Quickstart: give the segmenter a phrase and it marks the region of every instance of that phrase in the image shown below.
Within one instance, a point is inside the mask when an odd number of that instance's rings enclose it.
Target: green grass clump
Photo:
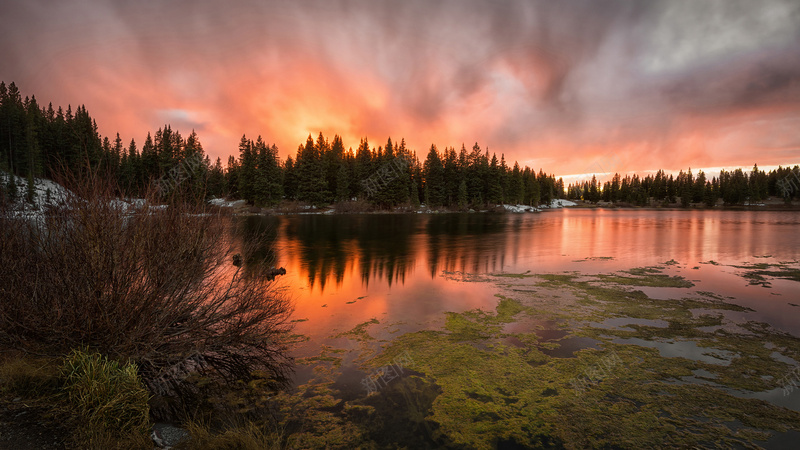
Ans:
[[[96,353],[90,353],[86,350],[75,350],[65,358],[59,374],[63,380],[63,390],[68,402],[81,418],[79,437],[88,447],[99,448],[103,447],[108,443],[120,444],[125,441],[146,442],[150,425],[149,418],[149,394],[142,382],[136,365],[132,363],[121,364]]]

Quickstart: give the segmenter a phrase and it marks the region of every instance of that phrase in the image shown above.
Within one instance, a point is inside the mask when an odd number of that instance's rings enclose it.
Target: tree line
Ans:
[[[595,178],[565,186],[562,179],[518,164],[508,165],[502,153],[499,157],[476,143],[469,149],[463,143],[461,148],[431,146],[422,159],[401,140],[396,142],[389,138],[384,145],[374,146],[364,137],[355,150],[346,147],[340,135],[329,139],[320,133],[315,140],[310,134],[293,155],[281,161],[276,144],[268,144],[260,135],[254,140],[242,135],[238,148],[238,156],[231,155],[224,167],[220,157],[212,162],[205,153],[198,134],[193,131],[185,138],[168,124],[147,135],[140,149],[133,138],[126,146],[118,134],[112,139],[100,136],[96,122],[82,105],[75,109],[40,105],[34,96],[23,98],[16,84],[0,82],[0,169],[26,179],[29,189],[21,189],[9,176],[0,188],[3,199],[24,195],[32,202],[34,178],[51,178],[63,172],[79,175],[99,173],[113,180],[121,196],[134,197],[143,195],[158,180],[173,179],[171,195],[241,199],[258,206],[272,206],[286,200],[321,206],[332,203],[361,200],[382,208],[391,208],[402,205],[461,208],[480,207],[504,203],[536,206],[560,198],[642,205],[703,203],[711,207],[721,199],[731,205],[760,201],[769,196],[784,197],[788,202],[800,195],[800,179],[800,168],[780,168],[766,173],[755,166],[752,171],[725,171],[709,180],[701,170],[695,177],[690,170],[674,176],[661,171],[645,176],[615,174],[611,180],[601,183]],[[175,178],[177,167],[192,167]],[[190,166],[181,164],[189,160],[199,162]]]
[[[469,152],[463,144],[459,152],[452,147],[439,151],[433,144],[422,162],[401,138],[396,144],[389,138],[384,146],[372,147],[367,139],[362,139],[357,149],[346,149],[340,135],[328,140],[321,132],[315,141],[310,135],[305,143],[299,145],[296,154],[281,161],[276,145],[266,143],[260,135],[254,141],[243,135],[238,148],[238,157],[231,155],[224,168],[220,157],[212,164],[194,130],[186,139],[169,125],[147,134],[140,149],[133,138],[126,146],[117,132],[113,140],[99,134],[97,124],[82,105],[76,109],[39,105],[35,97],[22,97],[16,84],[0,82],[0,169],[27,179],[30,188],[35,178],[51,178],[66,171],[75,174],[99,173],[115,181],[121,196],[133,197],[142,195],[158,180],[169,179],[184,160],[197,159],[202,162],[180,177],[176,192],[182,195],[242,199],[257,206],[272,206],[286,199],[317,205],[359,199],[386,208],[407,204],[453,207],[483,206],[505,202],[534,205],[564,196],[563,182],[550,175],[515,165],[509,168],[503,155],[490,154],[476,143]],[[403,162],[400,172],[375,192],[368,191],[365,184],[381,167],[399,161]],[[12,198],[25,191],[29,201],[34,189],[21,190],[9,176],[2,188],[3,195]]]
[[[263,144],[260,136],[255,142],[243,136],[239,146],[239,158],[230,157],[225,172],[225,185],[222,191],[214,193],[245,200],[256,205],[271,205],[285,198],[315,205],[322,205],[358,199],[367,200],[380,207],[389,208],[401,205],[419,205],[423,203],[433,207],[480,207],[491,204],[510,203],[522,203],[536,205],[564,195],[563,182],[541,172],[537,173],[529,168],[521,169],[517,163],[511,169],[506,163],[503,155],[490,154],[476,143],[469,152],[463,144],[458,153],[453,146],[440,151],[432,144],[423,162],[406,144],[404,138],[397,143],[388,137],[386,144],[375,147],[364,137],[355,151],[351,148],[346,150],[341,137],[336,135],[330,140],[320,133],[316,140],[309,135],[304,145],[299,145],[294,157],[289,156],[282,162],[278,159],[276,146]],[[389,176],[384,174],[378,189],[370,190],[369,181],[381,176],[381,168],[395,167]]]
[[[202,162],[197,170],[181,183],[182,192],[204,190],[213,167],[204,152],[198,136],[194,131],[185,139],[167,124],[152,135],[148,133],[140,152],[134,139],[126,146],[117,132],[113,141],[99,134],[96,122],[82,104],[73,111],[71,107],[54,109],[52,104],[40,108],[35,96],[22,98],[18,88],[13,82],[8,85],[0,81],[0,170],[27,179],[28,189],[20,189],[11,177],[7,177],[0,193],[11,198],[24,193],[32,201],[34,178],[53,178],[61,174],[68,173],[81,177],[95,172],[108,177],[118,184],[120,196],[141,196],[151,185],[152,181],[168,175],[172,168],[189,158],[200,158]]]
[[[727,205],[736,205],[757,203],[771,197],[782,197],[788,204],[793,199],[800,198],[800,167],[782,167],[766,172],[755,166],[749,173],[738,168],[732,171],[721,170],[719,176],[709,179],[701,169],[695,177],[690,169],[686,172],[680,171],[677,176],[668,175],[661,169],[654,174],[641,177],[637,175],[627,175],[623,177],[616,172],[610,181],[598,183],[594,175],[591,180],[568,185],[566,198],[597,202],[624,203],[642,206],[650,205],[654,202],[663,205],[679,203],[685,207],[695,204],[702,204],[707,207],[717,205],[720,199]]]

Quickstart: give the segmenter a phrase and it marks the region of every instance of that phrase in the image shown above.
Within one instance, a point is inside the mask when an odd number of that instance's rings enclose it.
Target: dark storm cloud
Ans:
[[[713,113],[727,112],[732,109],[743,109],[762,106],[797,106],[800,102],[800,48],[784,48],[762,53],[731,61],[721,61],[710,64],[702,64],[675,80],[668,83],[664,91],[672,106],[679,110],[694,112]]]

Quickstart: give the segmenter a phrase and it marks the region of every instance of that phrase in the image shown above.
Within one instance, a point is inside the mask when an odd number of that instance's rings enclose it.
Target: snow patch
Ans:
[[[243,200],[239,200],[233,201],[222,198],[213,198],[208,201],[208,203],[215,206],[232,208],[236,207],[245,206],[247,201]]]
[[[70,193],[66,188],[51,180],[35,178],[33,189],[34,196],[33,203],[27,203],[28,184],[27,179],[13,175],[4,172],[0,172],[0,179],[3,189],[7,189],[9,176],[13,176],[14,182],[17,186],[17,199],[12,209],[24,211],[29,210],[42,210],[46,207],[51,207],[63,203]]]
[[[503,207],[506,211],[513,213],[539,212],[541,211],[538,208],[526,205],[510,205],[504,204]]]
[[[552,208],[561,208],[566,207],[577,206],[577,203],[564,199],[553,199],[547,207]]]

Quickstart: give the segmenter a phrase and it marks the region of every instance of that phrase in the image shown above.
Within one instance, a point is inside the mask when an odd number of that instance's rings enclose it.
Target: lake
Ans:
[[[299,327],[303,334],[318,335],[349,328],[372,317],[396,321],[425,321],[435,319],[444,311],[461,311],[495,304],[494,286],[459,282],[461,274],[580,271],[594,273],[654,265],[672,260],[687,268],[672,270],[698,280],[704,289],[759,308],[770,323],[800,335],[800,320],[788,320],[799,311],[776,299],[775,288],[782,291],[782,301],[793,298],[800,303],[800,284],[781,280],[770,291],[750,284],[732,275],[737,269],[724,266],[800,260],[800,214],[794,212],[559,209],[536,214],[388,214],[253,216],[242,218],[248,229],[267,229],[272,232],[271,260],[288,270],[280,283],[289,286],[296,305],[295,317],[310,319]],[[721,265],[699,264],[711,260]]]
[[[534,403],[558,391],[551,401],[559,414],[576,407],[564,387],[582,375],[564,376],[591,368],[598,355],[621,355],[626,375],[615,375],[629,383],[614,387],[615,395],[662,410],[654,420],[662,420],[672,406],[658,401],[655,393],[671,389],[714,388],[712,403],[739,410],[728,402],[757,399],[800,412],[800,391],[786,396],[778,380],[800,361],[800,286],[797,269],[800,258],[800,214],[789,212],[658,210],[557,209],[535,214],[496,214],[487,213],[246,216],[237,218],[246,237],[266,229],[270,243],[262,248],[264,258],[288,271],[277,282],[294,301],[295,332],[304,338],[292,350],[298,361],[295,381],[308,398],[323,385],[332,404],[369,406],[391,416],[373,403],[395,391],[364,392],[364,378],[399,350],[409,351],[417,363],[411,374],[434,391],[419,412],[414,434],[391,428],[392,441],[380,441],[386,429],[369,438],[381,444],[430,447],[525,448],[538,439],[528,431],[501,427],[495,436],[469,435],[484,424],[511,423],[520,411],[482,412],[466,422],[446,405],[475,401],[482,408],[510,392],[516,393],[490,410],[507,408],[526,396],[507,383],[487,388],[493,375],[470,368],[470,378],[456,378],[452,369],[438,372],[467,342],[481,355],[536,354],[541,361],[519,373],[532,370],[536,379],[553,376]],[[544,428],[568,444],[581,446],[618,445],[618,440],[600,441],[589,431],[583,436],[551,424]],[[800,435],[800,425],[766,436],[767,447],[778,448]],[[652,397],[643,400],[624,390],[644,382],[659,384]],[[747,424],[743,418],[729,423],[731,445],[757,442],[738,437]],[[613,385],[595,380],[589,397]],[[647,372],[663,374],[650,379],[633,370],[649,364]],[[690,418],[691,426],[711,426]],[[467,389],[478,379],[483,387]],[[599,405],[611,397],[596,398]]]

